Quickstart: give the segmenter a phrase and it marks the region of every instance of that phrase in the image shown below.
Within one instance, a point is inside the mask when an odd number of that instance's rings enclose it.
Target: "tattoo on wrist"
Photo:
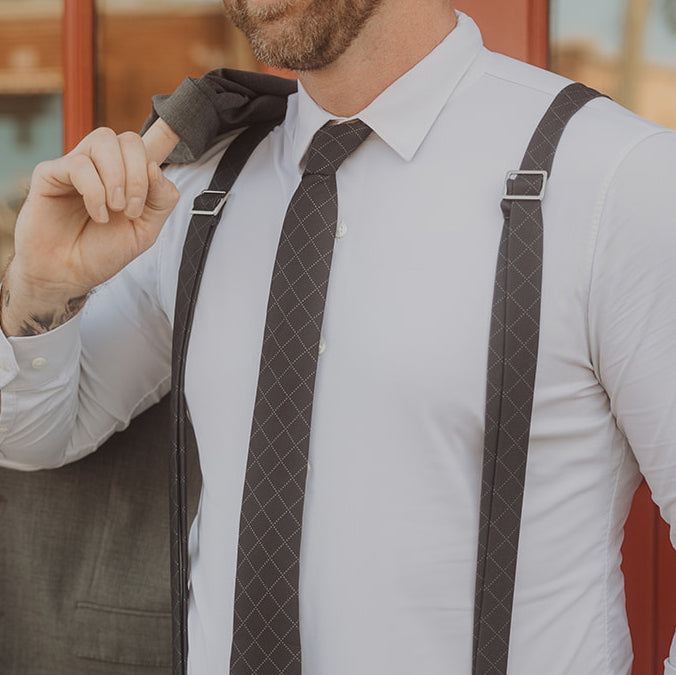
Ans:
[[[88,294],[68,299],[64,310],[61,312],[56,311],[39,314],[35,313],[29,315],[28,319],[23,322],[19,328],[18,335],[21,337],[26,337],[40,335],[56,328],[74,317],[83,307],[88,297]],[[9,290],[5,294],[5,306],[9,305]]]

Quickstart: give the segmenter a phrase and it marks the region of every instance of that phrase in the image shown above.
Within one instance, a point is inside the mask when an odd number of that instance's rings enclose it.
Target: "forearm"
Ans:
[[[69,290],[53,288],[25,283],[11,264],[4,276],[2,287],[0,291],[0,327],[5,337],[34,337],[50,331],[62,325],[77,315],[85,304],[88,294],[74,289]],[[9,394],[0,395],[0,412],[4,401]]]
[[[168,388],[170,329],[166,317],[143,288],[154,288],[153,265],[139,267],[148,273],[137,286],[125,269],[138,262],[151,247],[178,199],[178,192],[157,167],[179,139],[160,122],[144,139],[130,132],[117,135],[106,127],[93,132],[64,157],[37,165],[33,173],[30,192],[18,217],[15,232],[15,257],[4,276],[0,298],[0,326],[4,334],[0,348],[0,388],[3,394],[0,409],[0,463],[17,468],[54,467],[88,453],[155,400]],[[105,301],[91,314],[94,336],[89,345],[92,358],[87,361],[87,348],[80,352],[79,315],[94,288],[105,285],[115,277],[122,280],[111,284],[112,305],[105,307]],[[160,331],[169,339],[156,338]]]
[[[9,267],[5,275],[0,293],[0,326],[7,337],[27,337],[43,334],[65,323],[76,315],[85,305],[89,292],[82,288],[73,287],[69,288],[28,281],[22,278],[20,271],[16,269],[17,263],[12,263]]]
[[[0,464],[9,468],[32,469],[54,467],[64,463],[77,418],[80,350],[79,328],[80,318],[76,317],[73,321],[45,335],[16,338],[0,337],[0,361],[3,367],[0,377],[2,388],[2,408],[0,412]]]
[[[52,468],[78,459],[92,452],[113,433],[126,427],[130,419],[155,403],[168,391],[170,383],[171,332],[167,318],[152,297],[139,287],[137,278],[126,271],[92,294],[85,309],[70,320],[49,332],[26,337],[0,338],[0,364],[7,365],[8,371],[0,371],[3,401],[0,417],[0,465],[18,469]]]

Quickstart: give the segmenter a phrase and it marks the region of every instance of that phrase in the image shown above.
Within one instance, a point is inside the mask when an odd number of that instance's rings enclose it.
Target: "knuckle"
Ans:
[[[134,174],[128,174],[126,187],[128,192],[134,195],[144,195],[148,188],[147,176],[136,173]]]
[[[70,165],[71,171],[80,171],[89,168],[91,163],[89,158],[85,155],[81,154],[74,154],[70,159]]]
[[[32,175],[32,179],[35,180],[42,178],[50,174],[51,170],[53,166],[54,160],[47,160],[39,163],[35,166]]]
[[[113,139],[117,137],[115,131],[108,127],[100,127],[93,131],[92,134],[94,136],[101,139]]]
[[[132,131],[127,131],[120,133],[117,137],[121,143],[128,144],[136,143],[141,142],[141,137],[136,133]]]

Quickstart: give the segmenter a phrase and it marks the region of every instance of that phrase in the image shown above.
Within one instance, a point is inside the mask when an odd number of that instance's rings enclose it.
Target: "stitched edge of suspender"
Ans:
[[[588,101],[603,95],[580,84],[571,84],[559,92],[536,128],[519,170],[512,172],[517,180],[508,181],[501,206],[505,217],[497,264],[489,347],[485,439],[476,581],[472,671],[473,675],[506,675],[519,535],[537,358],[542,265],[542,216],[541,201],[560,138],[568,122]],[[531,272],[537,280],[531,311],[535,324],[530,331],[510,324],[514,301],[509,291],[511,277],[521,274],[510,254],[510,235],[516,223],[523,224],[528,222],[537,241],[525,243],[539,246],[539,265]],[[517,407],[522,417],[520,425],[526,432],[519,438],[508,438],[507,427],[514,430],[511,419],[504,420],[506,363],[513,356],[508,350],[509,341],[515,334],[520,345],[529,343],[531,362],[519,379],[528,380],[529,392]],[[512,531],[505,537],[496,525],[496,517],[504,517],[504,513],[497,513],[496,498],[513,510]],[[519,463],[518,472],[500,470],[503,459],[500,453]],[[505,547],[511,549],[504,566],[498,563],[496,552],[503,556]],[[502,495],[508,488],[514,489],[514,480],[518,485],[516,494]],[[542,184],[535,180],[539,172]]]
[[[188,645],[187,622],[188,594],[188,539],[186,481],[186,451],[188,420],[184,391],[185,364],[194,311],[204,267],[213,235],[221,217],[221,209],[205,209],[203,205],[198,205],[199,194],[192,209],[199,212],[192,216],[184,245],[177,286],[173,341],[171,406],[172,440],[170,464],[170,533],[172,612],[172,658],[174,675],[186,675]],[[226,150],[215,171],[207,192],[229,192],[247,161],[257,146],[281,120],[251,126],[241,133]]]

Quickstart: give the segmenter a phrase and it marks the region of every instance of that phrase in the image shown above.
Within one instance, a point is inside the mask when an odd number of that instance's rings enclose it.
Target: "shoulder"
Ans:
[[[560,91],[573,82],[569,79],[505,56],[482,49],[466,78],[459,88],[458,95],[447,111],[449,121],[459,113],[463,119],[472,119],[478,143],[505,150],[500,161],[508,161],[513,169],[518,167],[531,137],[541,119]],[[642,118],[603,96],[588,103],[570,120],[558,146],[552,177],[565,178],[566,191],[573,189],[579,192],[602,191],[617,171],[627,163],[646,165],[650,176],[656,169],[646,157],[649,153],[635,152],[644,143],[654,149],[653,137],[660,137],[662,143],[671,146],[676,138],[676,133]],[[670,154],[666,147],[661,153]],[[479,128],[475,120],[482,120]]]
[[[499,108],[506,117],[510,115],[535,117],[539,120],[561,90],[573,83],[570,79],[503,55],[484,50],[480,56],[480,87],[487,95],[500,100]],[[662,127],[640,117],[604,96],[590,102],[579,111],[571,121],[567,135],[576,139],[586,147],[621,148],[663,131]]]

